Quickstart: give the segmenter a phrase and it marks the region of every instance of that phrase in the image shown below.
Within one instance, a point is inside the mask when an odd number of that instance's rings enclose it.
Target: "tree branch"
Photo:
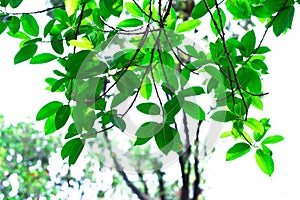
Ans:
[[[31,14],[38,14],[53,10],[53,9],[60,8],[65,8],[65,6],[63,5],[59,5],[61,6],[56,6],[42,10],[38,11],[31,12],[17,13],[8,13],[1,11],[2,12],[9,15],[16,15]]]

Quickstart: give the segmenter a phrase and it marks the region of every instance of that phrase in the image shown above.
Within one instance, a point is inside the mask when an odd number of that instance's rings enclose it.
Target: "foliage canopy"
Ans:
[[[18,64],[29,60],[30,64],[44,64],[49,62],[58,61],[62,68],[52,70],[55,77],[46,79],[50,92],[64,92],[66,102],[51,101],[42,107],[36,116],[36,120],[45,120],[45,134],[51,134],[64,127],[69,126],[64,139],[69,139],[63,146],[61,156],[68,159],[70,165],[74,164],[88,140],[101,134],[106,135],[111,130],[119,129],[122,133],[128,131],[130,124],[124,119],[135,107],[137,111],[150,117],[151,121],[145,121],[137,128],[133,145],[138,146],[154,141],[164,156],[174,152],[181,156],[180,162],[186,163],[192,152],[198,151],[198,141],[192,151],[188,124],[184,123],[185,131],[178,130],[179,117],[194,119],[195,126],[199,126],[195,134],[198,139],[200,125],[202,121],[211,119],[220,122],[232,122],[232,130],[221,135],[221,137],[230,136],[237,140],[236,144],[227,151],[226,160],[230,161],[247,154],[252,148],[255,152],[255,160],[264,173],[271,176],[274,170],[274,163],[269,145],[282,141],[284,137],[277,135],[269,137],[267,133],[271,126],[268,118],[257,119],[252,117],[252,109],[263,110],[262,96],[267,95],[263,90],[262,79],[268,72],[268,67],[264,61],[266,55],[270,50],[267,46],[263,46],[263,41],[270,28],[277,37],[292,27],[293,18],[297,2],[290,0],[228,0],[224,1],[208,0],[201,0],[183,15],[181,12],[185,9],[178,10],[177,1],[148,0],[141,1],[105,0],[65,0],[62,5],[40,11],[28,13],[10,13],[3,9],[0,13],[0,33],[6,32],[10,36],[21,40],[20,49],[15,55],[14,63]],[[194,43],[188,45],[184,42],[189,31],[209,31],[201,29],[202,23],[210,22],[211,34],[215,36],[209,36],[207,54]],[[230,34],[230,29],[227,25],[231,16],[235,22],[246,24],[244,35]],[[197,99],[199,95],[212,95],[216,102],[210,110],[204,110],[202,104],[190,99]],[[53,11],[53,16],[46,25],[42,28],[34,14]],[[262,38],[257,38],[256,30],[251,25],[255,18],[265,25],[265,31]],[[0,1],[1,8],[16,8],[21,4],[22,0]],[[203,74],[210,74],[206,81],[192,86],[191,81]],[[45,53],[37,53],[42,43],[46,43],[53,49]],[[118,109],[124,101],[130,101],[125,109]],[[119,46],[117,51],[111,48],[112,43]],[[152,120],[152,116],[160,116],[159,120]],[[188,0],[186,4],[188,10]]]

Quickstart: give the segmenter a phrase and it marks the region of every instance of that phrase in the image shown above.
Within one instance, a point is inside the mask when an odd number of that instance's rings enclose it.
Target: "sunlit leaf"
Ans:
[[[271,156],[263,151],[264,150],[259,149],[256,151],[255,158],[257,163],[260,169],[266,174],[270,176],[273,174],[274,170],[274,162]]]
[[[195,19],[193,20],[191,20],[185,21],[179,24],[176,29],[176,32],[185,32],[193,30],[198,27],[201,23],[199,20]]]
[[[240,157],[246,154],[250,151],[251,148],[250,148],[249,144],[241,142],[236,144],[227,151],[226,156],[226,161],[230,161]]]

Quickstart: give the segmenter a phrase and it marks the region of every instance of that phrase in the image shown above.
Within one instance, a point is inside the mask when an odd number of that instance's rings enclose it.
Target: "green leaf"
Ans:
[[[159,131],[155,136],[155,140],[157,145],[162,152],[166,155],[170,152],[173,146],[173,140],[175,136],[177,131],[173,128],[172,128],[167,124],[165,124]]]
[[[280,142],[284,140],[284,137],[280,135],[273,135],[275,136],[270,136],[266,138],[262,141],[262,144],[274,144]]]
[[[154,115],[159,115],[160,113],[160,108],[157,104],[153,103],[142,103],[138,105],[137,108],[139,111],[145,114]]]
[[[23,0],[10,0],[9,3],[12,8],[16,8],[20,6],[19,5],[22,3]]]
[[[223,132],[220,136],[220,138],[225,138],[231,136],[232,136],[232,132],[230,131],[226,131],[228,132]]]
[[[253,52],[255,48],[256,41],[256,37],[254,31],[252,30],[250,31],[249,31],[242,37],[241,42],[241,43],[243,47],[243,51],[241,51],[242,55],[246,57],[249,57]]]
[[[90,50],[94,48],[94,47],[91,41],[89,41],[86,37],[82,37],[84,38],[81,38],[81,40],[71,40],[69,41],[70,45],[78,47],[84,49]]]
[[[115,95],[113,99],[111,104],[111,108],[114,108],[125,101],[129,96],[128,94],[124,93],[119,93]]]
[[[70,106],[68,105],[64,105],[62,106],[57,110],[55,120],[55,124],[56,130],[60,129],[61,128],[65,125],[69,118],[70,114]]]
[[[190,72],[191,74],[190,70],[189,70],[185,68],[183,68],[180,73],[180,81],[181,87],[184,87],[187,83],[190,78]]]
[[[211,29],[216,36],[220,35],[219,34],[218,30],[219,31],[222,33],[222,29],[226,28],[225,27],[226,21],[226,16],[223,10],[222,9],[216,10],[215,10],[213,14],[213,17],[216,23],[216,25],[215,24],[213,20],[212,21],[212,18],[210,23]],[[219,14],[220,11],[220,16]],[[222,25],[221,23],[222,21]],[[217,25],[217,28],[216,26]]]
[[[80,0],[64,0],[64,4],[65,4],[66,11],[68,15],[69,16],[73,15],[76,11],[79,6],[80,2]]]
[[[106,106],[106,102],[104,98],[102,98],[98,99],[95,103],[95,109],[98,110],[105,110]]]
[[[8,26],[11,32],[14,34],[18,32],[20,27],[20,19],[18,17],[14,16],[13,15],[8,23]]]
[[[264,63],[265,62],[259,59],[255,59],[251,61],[251,65],[253,69],[257,70],[261,70],[262,75],[263,74],[267,74],[268,68],[266,64]]]
[[[53,19],[49,21],[46,25],[44,29],[44,37],[45,37],[49,34],[51,30],[54,25],[55,21],[54,19]]]
[[[259,133],[262,134],[264,133],[264,126],[257,120],[253,118],[248,118],[246,122],[245,120],[245,124],[254,131]]]
[[[56,113],[59,108],[63,105],[61,102],[55,101],[51,101],[53,102],[50,102],[42,107],[37,114],[36,119],[38,121],[45,119],[51,116]]]
[[[113,125],[120,129],[123,133],[126,128],[126,124],[125,121],[121,118],[117,116],[113,115],[112,116],[111,114],[110,119]]]
[[[269,10],[275,12],[279,11],[286,2],[286,0],[266,0],[263,2],[263,6]]]
[[[79,134],[76,128],[76,127],[75,123],[73,123],[69,126],[68,131],[69,132],[65,135],[64,139],[69,139],[73,137],[78,135]]]
[[[1,34],[6,30],[7,26],[7,24],[0,20],[0,34]]]
[[[186,49],[189,55],[194,57],[197,58],[199,57],[199,53],[198,52],[195,48],[194,46],[190,45],[185,45],[185,49]]]
[[[256,96],[252,96],[251,99],[252,97],[252,101],[251,102],[254,107],[260,110],[263,110],[263,104],[260,98]]]
[[[80,67],[87,57],[91,52],[92,51],[87,50],[83,50],[76,53],[77,54],[72,54],[66,62],[65,67],[68,72],[70,72],[71,76],[71,77],[76,78]]]
[[[249,19],[251,15],[251,8],[249,3],[248,0],[226,0],[226,6],[228,10],[235,18],[242,19]]]
[[[51,92],[54,92],[59,91],[57,92],[61,91],[65,91],[63,90],[65,89],[63,84],[65,83],[67,79],[65,78],[63,78],[58,80],[52,85],[51,90]]]
[[[16,32],[17,33],[13,33],[10,31],[6,33],[8,34],[8,35],[15,38],[27,40],[30,40],[30,37],[26,34],[20,31]]]
[[[174,120],[175,115],[181,110],[181,106],[177,98],[178,97],[173,97],[173,98],[165,103],[163,107],[165,111],[165,117],[164,115],[166,122],[166,123],[170,123],[169,124],[176,122]]]
[[[141,17],[143,16],[143,13],[142,12],[136,4],[132,2],[126,2],[125,4],[125,8],[134,16]]]
[[[214,113],[213,113],[211,117],[214,120],[220,122],[226,122],[234,120],[237,118],[236,115],[235,116],[232,112],[228,111],[218,111]]]
[[[263,151],[264,150],[258,149],[256,152],[255,156],[256,162],[261,170],[266,174],[270,176],[271,176],[274,171],[274,162],[271,156]]]
[[[161,125],[156,122],[146,122],[140,126],[136,132],[136,137],[141,138],[150,138],[157,134],[161,127]]]
[[[61,35],[55,35],[57,36],[53,36],[51,39],[51,45],[54,51],[59,54],[63,54],[64,52],[63,40]]]
[[[33,16],[29,14],[23,14],[20,19],[21,20],[22,26],[25,32],[30,35],[37,37],[39,33],[39,26],[37,22]]]
[[[176,32],[185,32],[193,30],[198,27],[201,23],[199,20],[195,19],[191,20],[185,21],[179,24],[176,29]]]
[[[148,142],[152,137],[147,137],[149,138],[136,138],[136,140],[134,144],[134,146],[138,145],[142,145]]]
[[[273,31],[276,36],[278,36],[282,33],[288,28],[291,28],[294,16],[295,10],[296,9],[292,6],[287,6],[289,7],[284,8],[278,15],[276,19],[274,20],[273,27]]]
[[[191,117],[197,120],[205,120],[205,113],[202,108],[198,105],[192,102],[188,101],[183,101],[183,107],[182,107],[185,113],[186,113]]]
[[[120,92],[129,93],[127,94],[132,93],[133,90],[139,87],[140,83],[140,80],[134,72],[132,71],[127,70],[119,80],[117,83],[117,87]]]
[[[271,51],[269,47],[263,46],[261,46],[257,49],[256,54],[263,54],[267,53]]]
[[[207,12],[208,14],[207,6],[206,8],[205,2],[204,0],[202,0],[193,8],[192,12],[192,16],[195,20],[196,19],[203,17]],[[207,0],[206,2],[207,2],[209,9],[213,8],[215,4],[215,0]]]
[[[149,100],[150,96],[151,98],[152,90],[152,86],[151,81],[148,77],[144,77],[146,78],[144,79],[140,89],[140,92],[141,96],[148,100]]]
[[[45,135],[48,135],[54,133],[56,131],[55,122],[56,114],[51,115],[48,119],[47,117],[47,120],[45,122],[44,129]]]
[[[76,162],[84,147],[84,141],[79,138],[74,138],[66,143],[63,147],[61,151],[61,155],[62,159],[66,159],[64,158],[69,157],[68,164],[71,165],[75,163]]]
[[[243,67],[239,69],[237,73],[237,77],[239,82],[243,88],[254,94],[260,94],[261,92],[262,87],[261,80],[257,72],[252,69],[244,67]]]
[[[221,82],[223,82],[222,74],[221,73],[216,67],[210,66],[205,66],[204,69],[208,74],[212,76],[212,78],[213,78],[218,81]]]
[[[62,9],[58,8],[60,9],[55,9],[53,13],[54,14],[54,18],[58,20],[60,22],[61,22],[62,25],[66,26],[66,27],[70,25],[70,20],[66,11]]]
[[[38,55],[37,55],[33,57],[30,61],[30,64],[43,64],[51,61],[57,59],[57,56],[53,55],[49,53],[43,53]]]
[[[179,92],[179,95],[184,97],[193,96],[204,94],[205,92],[203,88],[199,86],[194,86],[183,90]]]
[[[236,144],[227,151],[226,156],[226,161],[230,161],[240,157],[248,153],[251,149],[248,143],[245,143],[241,142]]]
[[[140,20],[135,18],[130,18],[132,19],[126,19],[120,22],[117,26],[118,27],[127,27],[125,28],[130,27],[137,27],[143,25],[143,21]]]
[[[38,46],[35,44],[28,44],[30,45],[26,45],[21,48],[15,56],[14,59],[14,64],[18,64],[27,60],[28,60],[33,57],[37,50]]]
[[[104,0],[104,3],[106,7],[111,13],[113,15],[117,17],[119,17],[121,15],[123,8],[123,0]]]

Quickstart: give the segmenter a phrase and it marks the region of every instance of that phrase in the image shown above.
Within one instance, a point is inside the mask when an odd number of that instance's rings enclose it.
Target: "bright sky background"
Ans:
[[[264,44],[270,47],[273,50],[267,54],[267,63],[269,67],[270,75],[264,77],[264,90],[271,93],[264,98],[264,111],[259,113],[258,117],[270,117],[272,127],[269,132],[270,135],[281,134],[286,138],[282,143],[274,145],[273,150],[275,162],[275,171],[271,179],[258,170],[254,157],[254,152],[250,152],[246,156],[231,162],[225,162],[225,152],[233,145],[232,141],[223,140],[219,140],[216,151],[208,162],[205,169],[205,175],[208,187],[205,192],[207,196],[206,200],[242,200],[257,200],[270,199],[274,200],[291,199],[300,199],[298,184],[300,179],[299,144],[300,139],[298,126],[300,109],[298,105],[299,97],[298,93],[300,82],[300,70],[298,58],[299,54],[300,34],[300,21],[299,8],[297,5],[293,25],[293,29],[289,30],[287,34],[277,38],[270,31]],[[37,111],[46,103],[58,97],[45,90],[46,84],[44,80],[53,69],[53,63],[42,65],[29,65],[28,62],[13,66],[13,58],[18,50],[18,39],[9,39],[5,34],[0,36],[0,42],[1,46],[0,51],[1,58],[0,77],[0,89],[1,93],[0,106],[0,113],[4,114],[6,122],[30,121],[34,121]],[[35,0],[29,5],[27,0],[23,3],[32,7],[23,8],[28,11],[39,10],[45,7],[43,1]],[[179,178],[179,173],[175,172],[174,179],[177,173]],[[43,18],[39,18],[41,22]]]

